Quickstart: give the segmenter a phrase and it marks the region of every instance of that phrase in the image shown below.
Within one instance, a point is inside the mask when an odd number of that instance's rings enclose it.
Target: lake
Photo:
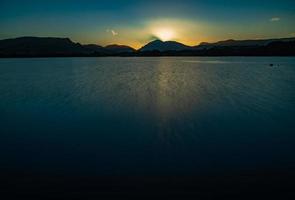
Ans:
[[[180,57],[149,58],[41,58],[19,59],[0,59],[0,166],[1,174],[27,174],[45,176],[167,176],[218,176],[222,174],[258,173],[263,171],[274,172],[295,172],[295,57],[214,57],[210,58]]]

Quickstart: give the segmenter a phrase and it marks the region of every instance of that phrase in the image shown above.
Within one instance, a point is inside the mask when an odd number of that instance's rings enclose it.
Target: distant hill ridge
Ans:
[[[131,52],[135,52],[136,50],[131,47],[125,45],[121,45],[114,44],[106,46],[105,45],[105,49],[106,49],[112,52],[117,53]]]
[[[92,44],[83,45],[79,43],[75,43],[68,38],[42,37],[21,37],[17,38],[0,40],[0,57],[24,57],[69,56],[209,56],[216,55],[225,56],[248,55],[295,55],[295,38],[266,39],[256,40],[227,40],[214,43],[201,43],[196,46],[188,46],[175,41],[167,41],[155,40],[145,45],[137,51],[131,47],[124,45],[120,45],[114,44],[103,47],[103,46]]]
[[[160,40],[156,40],[147,44],[140,49],[138,50],[141,51],[177,51],[188,50],[192,48],[193,47],[188,46],[178,42],[172,41],[168,41],[164,42]]]
[[[43,37],[22,37],[18,38],[0,40],[0,56],[52,56],[77,56],[98,55],[96,56],[103,55],[114,55],[120,53],[131,52],[136,50],[128,46],[122,45],[111,45],[104,47],[94,44],[81,45],[80,43],[75,43],[68,38]]]
[[[268,45],[273,42],[288,42],[295,41],[295,38],[280,38],[278,39],[266,39],[248,40],[234,40],[230,39],[230,40],[221,41],[214,43],[206,43],[204,42],[199,45],[195,46],[195,48],[204,47],[204,46],[209,47],[224,46],[222,47],[233,46],[264,46]]]

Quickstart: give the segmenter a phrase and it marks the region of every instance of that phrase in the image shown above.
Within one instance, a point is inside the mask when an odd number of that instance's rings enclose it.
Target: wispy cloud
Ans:
[[[272,22],[277,22],[281,20],[281,18],[277,17],[273,17],[269,20]]]
[[[114,36],[120,35],[119,34],[119,33],[112,29],[107,29],[106,32],[110,33]]]

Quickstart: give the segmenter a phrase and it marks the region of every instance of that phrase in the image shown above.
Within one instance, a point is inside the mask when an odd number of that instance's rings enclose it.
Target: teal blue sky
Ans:
[[[164,0],[115,0],[111,1],[103,0],[45,0],[41,1],[33,0],[0,0],[0,39],[15,37],[26,36],[35,36],[68,37],[77,42],[86,43],[94,43],[104,45],[113,43],[126,44],[137,48],[153,39],[158,38],[165,40],[175,40],[190,45],[195,45],[203,41],[211,42],[219,40],[230,39],[247,39],[266,38],[295,37],[295,0],[262,0],[258,1],[252,0],[245,1],[229,0],[176,0],[172,1]]]

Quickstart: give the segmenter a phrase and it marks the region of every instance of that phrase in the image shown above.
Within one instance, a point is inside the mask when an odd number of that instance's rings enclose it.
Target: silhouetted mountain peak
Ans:
[[[72,42],[69,38],[64,38],[42,37],[29,37],[23,37],[11,39],[1,40],[0,43],[0,51],[4,54],[11,55],[54,55],[67,56],[74,55],[87,52],[80,44]]]
[[[159,39],[157,39],[155,40],[150,42],[150,44],[163,43],[165,42]]]
[[[111,44],[111,45],[106,46],[105,49],[111,51],[115,53],[131,52],[133,52],[136,50],[131,47],[126,45]]]
[[[139,51],[178,51],[187,50],[191,48],[191,47],[185,45],[181,43],[174,41],[167,41],[155,40],[142,47]]]
[[[5,39],[7,40],[22,41],[57,41],[62,42],[73,43],[71,39],[70,38],[66,38],[50,37],[39,37],[29,36],[25,36],[23,37],[14,38],[10,39]]]
[[[202,42],[197,46],[201,46],[208,45],[211,43],[206,42]]]
[[[238,47],[257,46],[264,46],[268,45],[273,42],[277,42],[279,41],[284,42],[288,42],[295,41],[295,38],[281,38],[277,39],[265,39],[239,40],[235,40],[231,39],[222,41],[220,41],[213,43],[208,43],[204,42],[194,48],[200,48],[207,47],[205,48],[218,47],[234,47],[234,46]]]
[[[229,40],[225,40],[224,42],[235,42],[237,40],[231,39],[227,39]]]

